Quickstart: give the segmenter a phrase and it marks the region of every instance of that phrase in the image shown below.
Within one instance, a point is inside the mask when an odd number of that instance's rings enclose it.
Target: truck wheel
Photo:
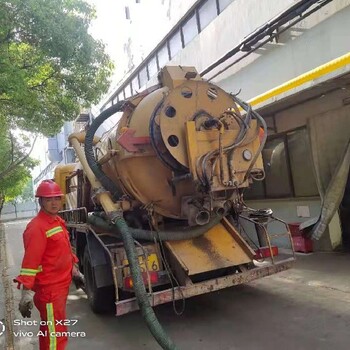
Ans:
[[[98,314],[103,313],[114,310],[115,295],[114,286],[97,287],[93,271],[90,257],[89,252],[87,246],[85,248],[83,262],[84,274],[86,286],[86,292],[90,306],[93,312]]]

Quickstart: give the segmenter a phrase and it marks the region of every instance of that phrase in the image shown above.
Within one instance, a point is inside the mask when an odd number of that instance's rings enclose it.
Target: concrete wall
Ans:
[[[270,208],[272,209],[276,217],[283,220],[288,223],[301,223],[306,221],[313,217],[318,216],[320,207],[320,198],[298,199],[289,198],[291,199],[267,200],[255,200],[247,201],[248,206],[255,209]],[[276,234],[285,232],[285,227],[279,223],[275,222],[270,225],[268,229],[271,234]],[[285,236],[280,238],[274,238],[272,242],[280,247],[288,248],[291,245]],[[304,207],[303,212],[309,211],[309,215],[302,217],[298,215],[298,207]],[[246,231],[249,232],[255,232],[253,225],[249,223],[245,225]],[[324,248],[326,249],[330,248],[329,246]]]
[[[230,69],[220,76],[217,82],[220,86],[229,91],[242,91],[241,97],[247,100],[321,65],[350,51],[350,33],[349,29],[350,11],[350,1],[335,0],[316,13],[300,22],[290,30],[280,36],[279,43],[271,43]]]
[[[321,65],[350,51],[350,33],[347,29],[350,17],[350,0],[334,0],[315,13],[303,20],[278,37],[278,43],[270,42],[212,80],[230,93],[241,91],[240,97],[247,100],[256,96],[297,76]],[[296,2],[292,0],[248,0],[235,0],[196,37],[167,64],[195,66],[199,72],[203,70],[241,42],[243,38]],[[156,76],[148,82],[146,86],[153,86],[157,81]],[[228,60],[218,68],[224,68],[232,61]],[[217,70],[206,74],[205,78],[209,79]],[[239,53],[235,58],[240,57]]]
[[[343,100],[350,97],[350,89],[339,85],[338,89],[306,102],[300,103],[283,111],[279,112],[274,115],[277,129],[276,132],[282,132],[306,125],[308,118],[319,115],[326,112],[335,113],[340,110],[349,107],[344,107]]]
[[[37,202],[33,201],[29,202],[19,203],[15,205],[8,203],[5,204],[1,212],[0,219],[2,221],[8,221],[25,218],[29,218],[33,217],[37,214],[38,210]]]
[[[294,129],[298,127],[305,126],[309,118],[326,113],[335,115],[344,110],[349,110],[349,106],[344,106],[343,100],[350,97],[350,90],[344,86],[340,86],[335,90],[308,101],[296,105],[274,114],[276,130],[278,133]],[[283,200],[271,200],[249,201],[249,205],[255,208],[260,208],[269,207],[273,209],[277,216],[289,223],[294,222],[302,222],[308,220],[308,218],[317,217],[320,212],[321,204],[319,199],[302,199],[292,198]],[[341,243],[341,227],[338,213],[336,213],[331,222],[327,231],[319,242],[315,242],[315,248],[319,250],[332,250],[338,248]],[[297,216],[297,206],[308,206],[310,213],[309,217],[302,218]],[[276,225],[272,225],[272,231],[277,233],[281,228]],[[283,239],[277,242],[283,247],[288,243]]]
[[[241,41],[246,36],[270,19],[296,2],[292,0],[276,0],[272,1],[266,0],[235,0],[215,19],[187,46],[171,61],[172,64],[193,65],[200,71],[204,69],[231,49]],[[228,73],[233,75],[233,72]],[[244,64],[248,63],[246,60]]]
[[[307,221],[311,218],[318,217],[320,210],[321,203],[320,198],[303,198],[299,199],[293,198],[288,199],[247,201],[248,206],[256,209],[267,208],[271,208],[273,211],[275,216],[283,220],[288,223],[301,223]],[[341,230],[340,225],[339,216],[337,213],[333,218],[328,228],[319,241],[313,241],[314,250],[323,251],[331,251],[338,248],[341,244]],[[276,222],[269,225],[268,229],[271,234],[277,234],[285,232],[285,228],[279,223]],[[273,238],[272,243],[280,247],[289,248],[290,244],[289,240],[285,237],[278,238]],[[255,232],[253,225],[249,223],[245,223],[244,226],[247,232]],[[302,216],[298,215],[298,210],[303,214],[309,212],[309,215]],[[250,236],[254,238],[255,233]],[[256,245],[258,240],[254,239]]]

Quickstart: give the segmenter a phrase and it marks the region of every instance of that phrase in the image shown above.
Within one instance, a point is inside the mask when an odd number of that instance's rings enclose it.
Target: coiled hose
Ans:
[[[125,101],[120,101],[107,109],[102,112],[96,119],[94,119],[91,125],[87,131],[85,139],[85,153],[86,159],[91,169],[104,188],[111,193],[112,197],[117,200],[123,195],[118,188],[114,183],[103,171],[100,166],[97,162],[94,155],[93,146],[93,139],[96,132],[101,125],[106,120],[114,114],[122,110]]]
[[[220,222],[223,216],[216,216],[207,224],[202,226],[198,226],[194,228],[185,228],[177,230],[159,231],[156,232],[156,236],[154,231],[131,228],[129,226],[129,231],[132,237],[137,240],[142,240],[153,241],[154,239],[162,241],[175,241],[187,239],[192,239],[198,237],[202,235]],[[121,233],[117,227],[109,223],[103,218],[100,215],[94,214],[88,216],[88,223],[101,229],[105,232],[109,232],[114,233],[120,235]]]
[[[110,219],[122,236],[123,243],[130,266],[131,274],[134,286],[134,290],[137,301],[142,314],[149,329],[156,340],[163,349],[172,350],[176,350],[176,346],[166,333],[158,320],[150,303],[145,286],[143,282],[136,250],[131,232],[121,213],[114,213],[114,217]],[[101,113],[92,123],[86,134],[85,143],[85,153],[88,164],[96,177],[106,189],[112,194],[115,199],[119,198],[121,194],[115,185],[104,173],[95,159],[93,149],[93,138],[96,131],[103,122],[111,116],[122,109],[125,102],[121,101]]]

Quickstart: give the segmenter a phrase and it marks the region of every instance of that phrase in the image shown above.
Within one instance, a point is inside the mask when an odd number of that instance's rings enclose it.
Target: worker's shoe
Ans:
[[[30,318],[31,316],[31,310],[33,307],[33,300],[34,292],[30,290],[24,289],[22,289],[22,294],[21,299],[19,303],[19,310],[23,318],[27,318],[26,317]]]

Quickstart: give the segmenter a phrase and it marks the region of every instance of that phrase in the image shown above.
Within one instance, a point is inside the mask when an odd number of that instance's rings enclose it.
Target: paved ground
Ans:
[[[254,350],[267,349],[300,350],[308,349],[323,350],[349,350],[350,308],[350,254],[319,253],[303,256],[299,254],[296,268],[249,284],[187,300],[185,315],[175,316],[171,305],[163,305],[156,308],[156,313],[164,327],[180,349]],[[86,337],[70,338],[68,349],[80,349],[89,350],[114,348],[126,350],[137,349],[155,349],[159,348],[148,331],[139,313],[134,313],[116,319],[113,315],[100,316],[94,315],[89,309],[84,293],[78,293],[72,289],[67,308],[69,318],[78,320],[77,324],[69,330],[86,332]],[[7,273],[9,279],[18,273],[22,252],[21,233],[24,227],[24,222],[6,223],[8,268]],[[28,350],[37,349],[37,339],[24,336],[23,332],[33,331],[34,335],[37,330],[35,326],[14,326],[14,331],[22,330],[22,335],[13,338],[16,343],[15,348]],[[19,291],[13,290],[16,306],[19,298]],[[39,320],[36,311],[33,316],[33,320]],[[20,316],[16,312],[13,317],[20,320]]]

